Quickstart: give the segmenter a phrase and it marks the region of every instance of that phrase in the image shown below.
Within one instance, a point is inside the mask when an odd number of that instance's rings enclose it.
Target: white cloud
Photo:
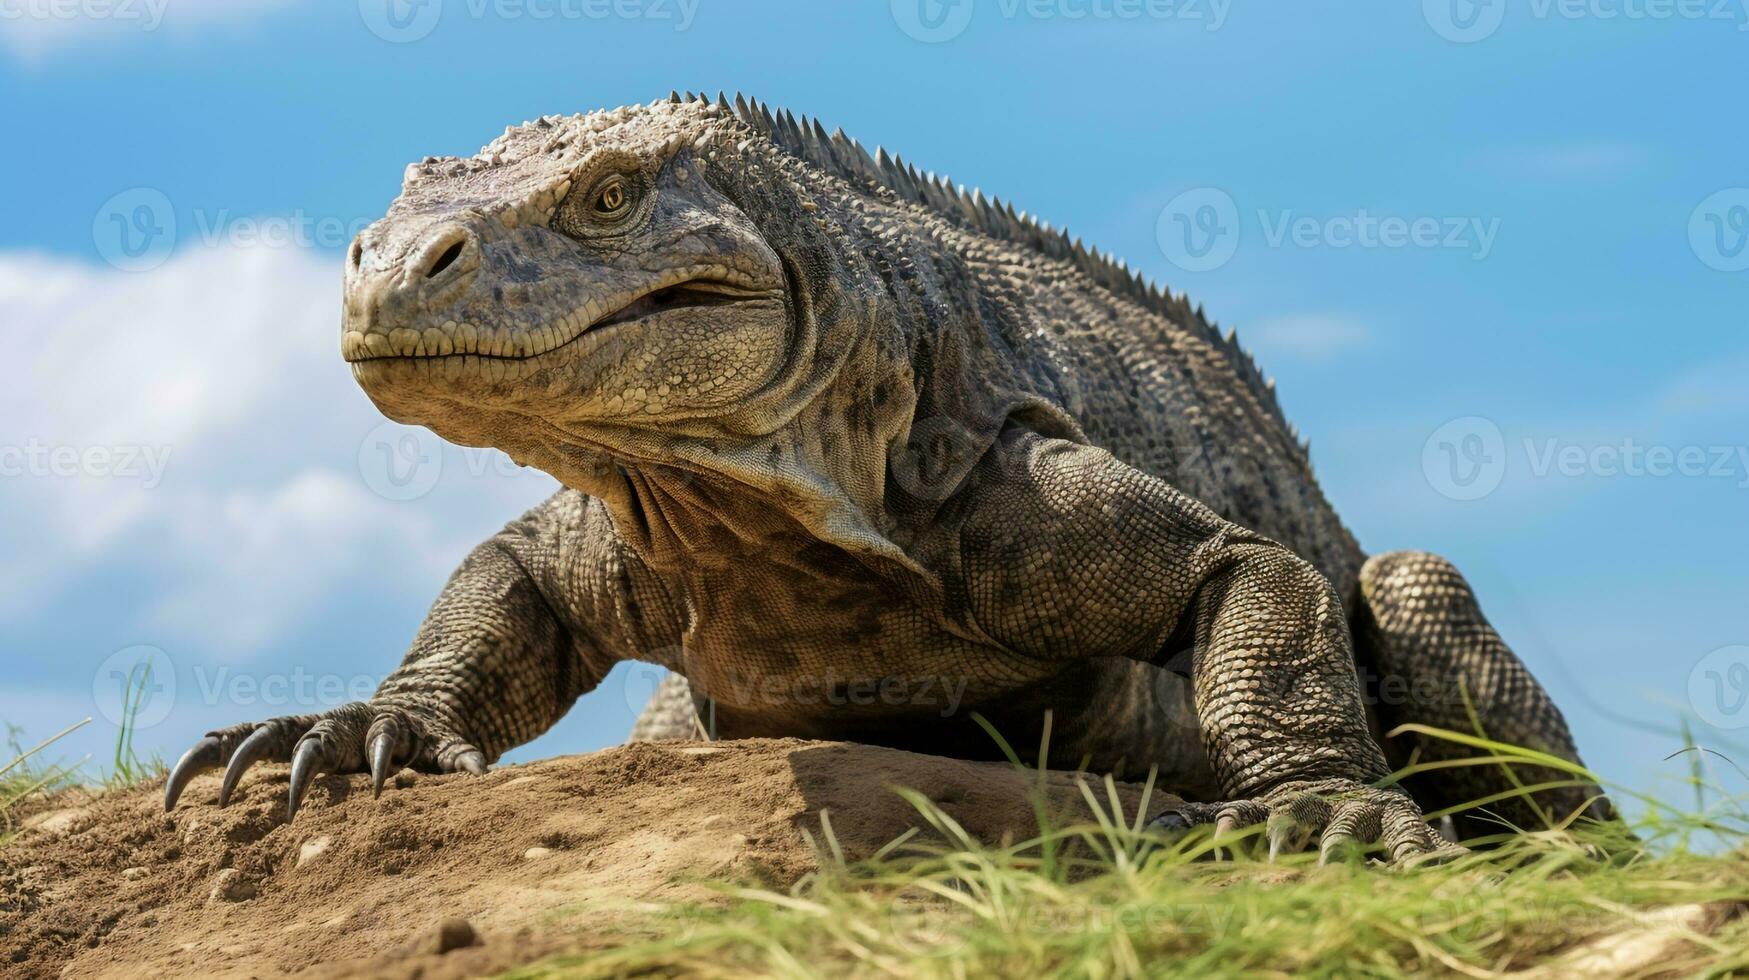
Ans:
[[[1241,340],[1265,365],[1278,358],[1305,361],[1321,361],[1366,343],[1371,336],[1364,323],[1346,316],[1331,314],[1299,314],[1263,320],[1240,332]]]
[[[1664,386],[1651,401],[1660,415],[1683,417],[1736,414],[1740,419],[1742,413],[1749,410],[1749,389],[1744,384],[1744,378],[1749,376],[1749,350],[1731,355],[1722,355],[1706,364],[1688,370]]]
[[[178,629],[242,657],[284,628],[359,589],[433,588],[473,543],[553,489],[551,478],[425,438],[443,462],[434,486],[416,500],[396,500],[377,494],[360,466],[361,446],[384,420],[357,388],[338,354],[339,259],[296,249],[226,247],[190,250],[150,273],[126,273],[56,258],[0,253],[0,414],[0,539],[9,543],[0,565],[0,624],[28,618],[35,607],[98,576],[128,574],[145,580],[131,595],[102,597],[132,605],[108,612],[148,629]]]
[[[257,16],[294,5],[298,0],[5,0],[0,3],[0,46],[25,62],[35,62],[87,42],[147,38],[166,33],[245,22]]]
[[[1516,147],[1487,151],[1480,156],[1481,162],[1491,170],[1513,176],[1537,179],[1601,181],[1618,179],[1638,169],[1652,159],[1652,153],[1642,146],[1615,141],[1593,141]]]

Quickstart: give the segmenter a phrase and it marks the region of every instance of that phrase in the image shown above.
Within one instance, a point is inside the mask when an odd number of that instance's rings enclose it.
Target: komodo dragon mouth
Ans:
[[[557,352],[583,337],[617,325],[647,321],[652,323],[686,312],[696,313],[753,301],[782,301],[782,288],[761,285],[750,278],[719,267],[678,269],[638,285],[592,299],[579,309],[536,326],[512,326],[506,330],[453,319],[422,328],[404,326],[387,329],[347,330],[342,337],[342,354],[347,362],[410,358],[437,358],[468,355],[501,360],[526,360]]]

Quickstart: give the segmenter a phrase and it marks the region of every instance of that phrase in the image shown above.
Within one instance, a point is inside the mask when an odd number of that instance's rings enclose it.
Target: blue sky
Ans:
[[[1748,133],[1740,123],[1749,41],[1743,4],[1533,0],[1317,3],[1014,0],[734,3],[723,0],[434,0],[422,4],[138,0],[120,5],[8,0],[0,6],[0,97],[9,151],[0,155],[0,325],[8,355],[0,365],[0,716],[37,737],[94,714],[63,755],[104,757],[114,732],[115,672],[145,655],[175,678],[148,707],[139,744],[170,759],[208,727],[341,701],[392,667],[445,576],[471,545],[553,487],[546,476],[388,426],[353,386],[335,351],[340,257],[350,232],[383,212],[407,163],[428,154],[470,153],[514,121],[656,98],[674,88],[737,89],[808,114],[1064,226],[1197,300],[1255,350],[1312,447],[1325,488],[1368,549],[1431,548],[1465,568],[1496,624],[1556,694],[1593,765],[1636,788],[1668,791],[1679,719],[1723,752],[1749,742],[1749,414]],[[621,739],[652,677],[624,669],[516,759],[595,748]]]

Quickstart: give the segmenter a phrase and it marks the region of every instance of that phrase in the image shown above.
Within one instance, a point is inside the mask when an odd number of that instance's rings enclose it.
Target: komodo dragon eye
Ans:
[[[570,193],[554,215],[553,227],[566,234],[582,239],[623,234],[631,227],[638,215],[647,211],[650,198],[648,182],[634,166],[616,165],[590,183],[584,183]]]
[[[624,176],[615,174],[606,178],[591,191],[588,200],[589,209],[593,216],[602,220],[616,220],[629,211],[632,203],[632,185]]]

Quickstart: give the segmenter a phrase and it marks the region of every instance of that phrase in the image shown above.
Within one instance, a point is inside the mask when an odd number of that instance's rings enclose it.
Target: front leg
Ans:
[[[1350,843],[1379,841],[1394,860],[1439,849],[1440,842],[1409,795],[1373,786],[1390,773],[1381,750],[1368,731],[1345,615],[1333,587],[1308,563],[1280,545],[1221,519],[1207,507],[1098,449],[1010,428],[979,469],[960,546],[971,612],[978,626],[1015,653],[1032,658],[1123,656],[1161,664],[1185,639],[1194,643],[1191,666],[1200,738],[1227,803],[1191,804],[1161,818],[1168,824],[1212,823],[1220,831],[1266,823],[1272,854],[1317,838],[1325,856]],[[1120,716],[1101,724],[1131,724]]]
[[[581,695],[594,688],[614,662],[604,629],[584,631],[561,620],[567,597],[551,595],[560,555],[607,548],[613,541],[576,540],[588,531],[564,519],[576,513],[559,495],[476,548],[453,575],[431,609],[400,666],[385,679],[371,699],[327,711],[245,723],[210,732],[176,763],[165,788],[165,808],[172,808],[192,777],[203,771],[225,767],[217,802],[225,806],[246,769],[260,761],[292,762],[288,814],[294,814],[314,777],[323,772],[370,772],[377,793],[391,769],[406,765],[424,771],[481,773],[505,751],[535,738],[559,719]],[[586,576],[604,584],[608,575]]]

